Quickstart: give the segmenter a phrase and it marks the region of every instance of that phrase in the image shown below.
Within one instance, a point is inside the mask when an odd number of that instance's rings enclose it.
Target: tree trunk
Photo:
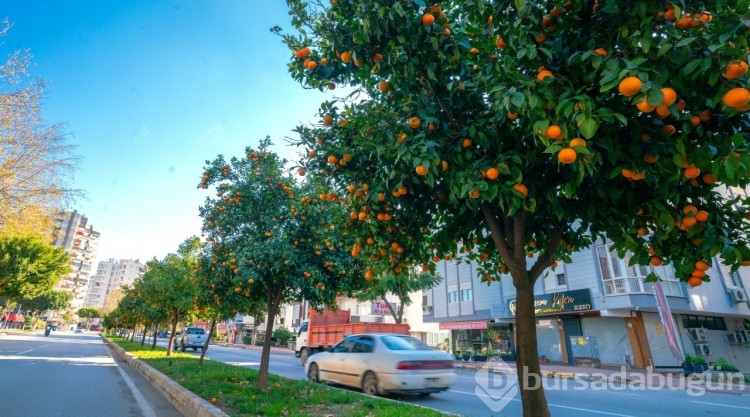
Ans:
[[[155,324],[154,326],[153,337],[151,346],[151,350],[155,350],[157,343],[158,328],[159,328],[158,324]]]
[[[177,323],[178,323],[179,316],[176,311],[172,318],[171,325],[171,329],[168,346],[167,347],[167,351],[166,355],[167,357],[171,356],[176,330]]]
[[[257,386],[264,387],[268,385],[269,381],[269,373],[270,351],[274,319],[277,313],[283,288],[278,288],[276,294],[267,296],[267,302],[268,310],[266,320],[266,327],[258,378]]]
[[[203,347],[201,351],[201,353],[199,361],[199,365],[202,365],[205,355],[209,345],[209,342],[214,332],[216,325],[217,321],[217,317],[215,315],[212,319],[209,332]]]
[[[141,346],[143,346],[145,345],[145,341],[147,334],[147,325],[144,324],[143,336],[142,337],[141,342]]]
[[[541,380],[541,369],[539,363],[535,316],[534,309],[534,286],[527,281],[526,285],[516,286],[516,322],[517,338],[516,342],[517,368],[524,417],[549,417],[550,413]]]

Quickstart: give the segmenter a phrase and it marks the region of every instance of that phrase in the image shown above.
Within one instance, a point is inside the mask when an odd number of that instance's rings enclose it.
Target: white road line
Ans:
[[[157,417],[154,411],[140,392],[131,379],[122,369],[120,365],[119,365],[113,361],[114,364],[132,393],[144,417]]]
[[[33,351],[33,349],[30,349],[25,351],[19,352],[18,351],[17,355],[20,355]]]
[[[631,415],[614,413],[596,410],[584,408],[567,406],[549,403],[548,402],[548,406],[568,409],[606,415],[622,417],[636,417],[638,416]],[[452,390],[448,390],[447,392],[450,392],[462,394],[475,396],[479,396],[477,393]],[[512,398],[511,401],[516,401],[518,402],[522,400],[516,398]],[[489,396],[482,394],[482,396],[490,397]]]
[[[750,407],[742,406],[737,406],[711,402],[695,401],[691,400],[690,402],[704,404],[710,405],[727,407],[745,409],[750,410]]]

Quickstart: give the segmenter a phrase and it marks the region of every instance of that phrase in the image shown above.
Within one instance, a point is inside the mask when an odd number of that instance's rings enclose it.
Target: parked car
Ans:
[[[84,333],[84,330],[81,328],[77,328],[75,331],[75,333]]]
[[[371,395],[383,395],[394,392],[427,395],[449,389],[456,379],[453,356],[444,352],[437,351],[415,338],[401,334],[358,334],[347,337],[326,351],[311,355],[305,365],[305,372],[311,382],[329,382],[359,388],[365,393]]]

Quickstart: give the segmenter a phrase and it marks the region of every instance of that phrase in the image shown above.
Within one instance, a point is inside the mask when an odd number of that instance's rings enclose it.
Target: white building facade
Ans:
[[[141,278],[143,274],[142,268],[145,266],[138,260],[122,259],[118,261],[112,259],[99,262],[97,268],[95,275],[91,278],[87,294],[84,305],[99,308],[103,308],[108,295],[121,286],[132,287],[135,281]]]
[[[76,211],[71,212],[61,212],[56,215],[53,245],[64,250],[70,257],[70,265],[73,271],[62,277],[54,289],[70,292],[73,297],[66,310],[74,312],[81,308],[84,304],[98,244],[100,233],[88,224],[88,219]]]
[[[551,362],[574,364],[631,365],[638,368],[680,367],[681,362],[669,347],[669,332],[660,316],[652,284],[644,281],[651,270],[660,276],[662,289],[673,319],[677,342],[684,353],[702,356],[710,363],[723,358],[743,371],[750,371],[750,307],[747,290],[750,286],[750,267],[743,267],[734,274],[719,264],[719,259],[714,259],[712,268],[707,273],[712,280],[697,287],[690,287],[678,280],[670,266],[628,266],[628,259],[620,259],[607,242],[597,242],[591,247],[573,254],[572,263],[559,265],[539,278],[535,287],[538,346],[540,357]],[[425,293],[423,304],[425,322],[438,323],[440,328],[451,332],[452,351],[476,353],[490,349],[506,360],[515,360],[515,291],[510,276],[504,275],[500,282],[482,283],[476,273],[476,264],[470,262],[442,261],[436,266],[444,281]]]

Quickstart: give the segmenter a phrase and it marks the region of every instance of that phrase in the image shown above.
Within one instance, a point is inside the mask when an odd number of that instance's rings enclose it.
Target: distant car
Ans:
[[[75,333],[84,333],[84,330],[80,328],[77,328],[75,331]]]
[[[415,338],[400,334],[360,334],[347,337],[327,351],[311,355],[305,365],[305,373],[311,382],[329,382],[359,388],[365,393],[371,395],[384,395],[390,393],[415,393],[426,395],[447,390],[455,381],[457,377],[454,365],[454,356],[444,352],[437,351]]]

